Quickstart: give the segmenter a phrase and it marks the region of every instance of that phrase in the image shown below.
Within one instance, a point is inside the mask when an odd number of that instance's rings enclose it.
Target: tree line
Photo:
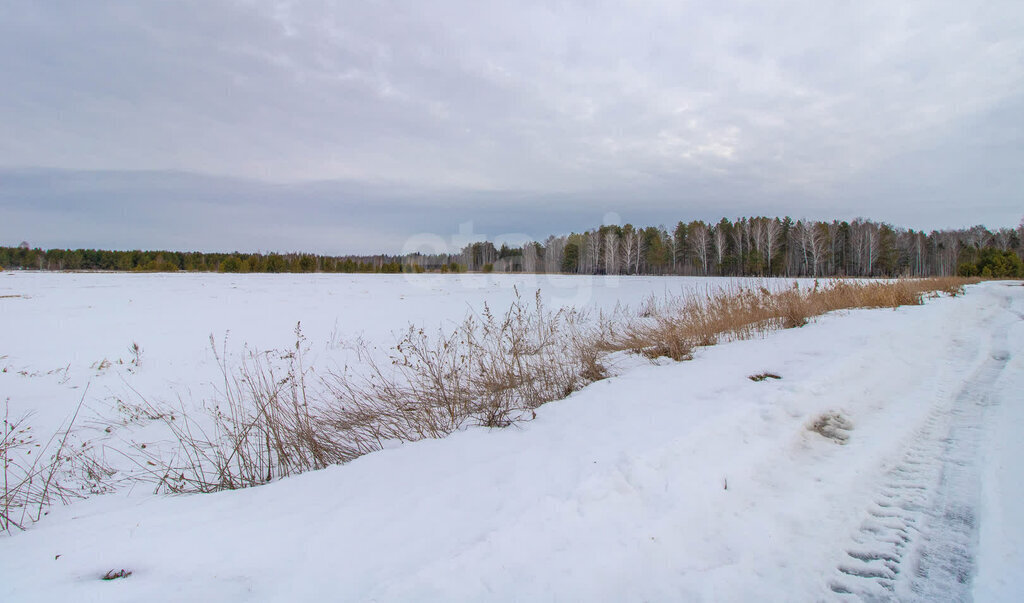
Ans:
[[[544,242],[524,245],[521,263],[526,271],[602,274],[670,274],[712,276],[775,276],[798,277],[838,276],[870,277],[975,275],[980,276],[1024,276],[1022,269],[1024,219],[1018,229],[1006,228],[991,231],[981,225],[965,229],[926,232],[905,229],[865,219],[849,221],[809,221],[786,218],[753,217],[709,223],[701,221],[680,222],[671,230],[664,227],[605,226],[585,232],[549,238]]]
[[[84,249],[37,249],[24,242],[17,247],[0,247],[0,266],[15,269],[54,270],[272,272],[357,272],[368,273],[492,271],[585,274],[663,274],[717,276],[857,277],[948,276],[1024,277],[1024,219],[1018,228],[988,229],[981,225],[964,229],[923,232],[864,219],[825,222],[759,216],[713,222],[680,222],[670,230],[663,226],[606,225],[592,230],[499,248],[489,241],[472,242],[457,253],[356,256],[332,256],[302,253],[214,253],[163,251],[115,251]]]
[[[85,249],[46,249],[32,248],[24,242],[17,247],[0,247],[0,266],[9,269],[52,270],[81,270],[159,272],[187,271],[192,272],[226,272],[233,273],[250,272],[271,273],[306,272],[397,273],[405,269],[402,257],[385,255],[369,256],[330,256],[302,253],[214,253],[167,251],[120,251]]]

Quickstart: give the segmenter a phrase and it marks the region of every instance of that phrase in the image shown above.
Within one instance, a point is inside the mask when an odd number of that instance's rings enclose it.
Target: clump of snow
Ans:
[[[849,432],[853,429],[852,423],[838,411],[828,411],[816,417],[808,427],[809,430],[835,442],[841,444],[846,444],[850,436]]]

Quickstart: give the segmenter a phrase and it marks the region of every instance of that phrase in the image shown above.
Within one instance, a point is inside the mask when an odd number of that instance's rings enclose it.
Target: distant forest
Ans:
[[[660,227],[608,226],[513,247],[484,241],[469,244],[458,253],[357,256],[331,256],[302,253],[211,253],[168,251],[113,251],[86,249],[38,249],[24,242],[16,247],[0,247],[0,268],[43,270],[166,271],[287,273],[516,272],[582,274],[622,274],[728,276],[853,276],[857,277],[944,276],[1024,277],[1024,219],[1019,227],[991,231],[980,225],[965,229],[922,232],[863,219],[827,222],[797,221],[787,218],[753,217],[715,223],[680,222],[671,230]]]

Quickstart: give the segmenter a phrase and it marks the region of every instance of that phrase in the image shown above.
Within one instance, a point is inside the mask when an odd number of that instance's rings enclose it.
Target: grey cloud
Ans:
[[[56,215],[97,203],[95,233],[113,230],[120,214],[108,206],[138,205],[138,227],[162,205],[218,212],[227,199],[253,216],[238,232],[292,246],[336,246],[324,224],[360,225],[397,245],[420,222],[447,229],[469,214],[483,221],[525,212],[521,229],[532,234],[551,224],[570,229],[607,209],[652,220],[762,213],[823,217],[867,214],[920,226],[1018,220],[1022,156],[1021,107],[1024,93],[1024,6],[1014,2],[796,2],[436,2],[97,2],[8,2],[0,23],[0,67],[6,90],[0,97],[0,166],[20,175],[19,190],[0,193],[0,208],[9,214],[0,236],[10,236],[16,209],[20,228],[58,233]],[[285,206],[300,208],[287,236],[264,234]],[[180,219],[181,240],[211,244],[214,233]],[[27,168],[51,168],[46,178],[24,179]],[[156,221],[146,236],[160,235]]]

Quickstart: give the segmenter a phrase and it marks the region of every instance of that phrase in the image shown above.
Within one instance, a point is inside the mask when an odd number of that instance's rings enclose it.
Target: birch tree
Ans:
[[[836,275],[836,260],[838,256],[837,249],[838,241],[841,228],[839,223],[834,220],[827,224],[826,227],[829,243],[828,264],[828,275]]]
[[[751,218],[749,222],[749,239],[759,257],[756,269],[759,274],[763,274],[763,259],[762,246],[764,242],[763,236],[764,232],[764,226],[763,221],[759,218]]]
[[[699,262],[702,275],[708,275],[708,249],[710,241],[709,231],[707,225],[700,221],[696,221],[690,224],[689,235],[690,247],[696,260]]]
[[[746,219],[735,221],[731,230],[732,238],[737,260],[737,269],[739,274],[745,274],[744,257],[744,231]]]
[[[552,235],[547,240],[545,244],[544,261],[545,272],[550,273],[559,273],[561,269],[563,254],[566,242],[566,237],[556,237]]]
[[[809,232],[810,249],[813,269],[812,273],[814,277],[819,276],[823,262],[827,253],[829,243],[827,227],[823,224],[814,222],[810,222],[804,226]]]
[[[524,271],[530,273],[537,272],[538,264],[537,244],[533,242],[527,242],[522,246],[523,268]]]
[[[633,274],[640,274],[641,270],[641,265],[646,247],[646,238],[643,231],[638,230],[633,233],[635,234],[634,241],[635,249],[633,255],[634,266],[633,267]]]
[[[588,259],[588,273],[595,273],[600,270],[601,256],[601,237],[598,230],[587,233],[586,247],[587,251],[585,255]]]
[[[726,233],[720,224],[715,226],[713,231],[712,240],[718,272],[721,276],[728,241]]]
[[[764,247],[768,274],[771,275],[772,273],[771,267],[775,249],[782,232],[782,223],[776,218],[772,218],[767,220],[763,227]]]
[[[622,254],[623,272],[628,274],[634,262],[634,256],[637,246],[636,240],[639,235],[629,223],[623,228],[622,245]]]
[[[605,244],[604,248],[605,256],[605,270],[607,274],[619,274],[619,235],[613,230],[609,229],[605,234]]]

